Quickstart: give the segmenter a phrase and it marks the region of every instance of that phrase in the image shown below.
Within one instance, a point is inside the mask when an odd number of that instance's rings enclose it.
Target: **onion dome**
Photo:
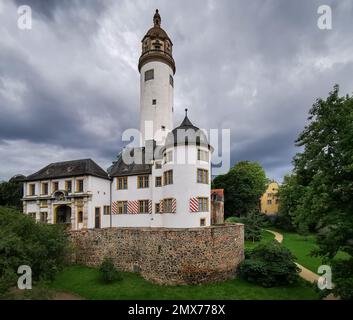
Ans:
[[[153,18],[154,27],[150,28],[142,40],[142,53],[140,58],[138,67],[140,71],[144,64],[150,61],[161,61],[167,63],[172,69],[175,74],[176,69],[174,60],[172,54],[172,48],[173,44],[171,40],[165,30],[161,28],[161,17],[157,8],[157,10]]]
[[[209,144],[207,136],[202,130],[192,124],[187,115],[188,109],[185,109],[186,114],[184,119],[181,124],[170,132],[167,136],[165,146],[166,147],[174,146],[191,145],[203,146],[211,150],[213,149]]]

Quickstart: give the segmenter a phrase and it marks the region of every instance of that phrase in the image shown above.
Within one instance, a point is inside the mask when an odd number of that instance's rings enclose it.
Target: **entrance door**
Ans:
[[[101,227],[100,222],[101,218],[100,220],[100,208],[98,207],[96,208],[95,209],[95,228],[99,228]]]

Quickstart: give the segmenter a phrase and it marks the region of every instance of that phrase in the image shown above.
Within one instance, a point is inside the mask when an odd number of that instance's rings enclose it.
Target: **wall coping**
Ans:
[[[120,231],[124,230],[128,231],[132,231],[155,232],[179,232],[186,231],[191,232],[210,231],[218,229],[223,229],[236,228],[244,226],[244,224],[240,223],[231,223],[233,224],[217,225],[209,226],[205,227],[189,228],[176,228],[154,227],[115,227],[109,228],[111,227],[96,229],[85,229],[68,231],[73,234],[78,233],[100,231],[111,230]]]

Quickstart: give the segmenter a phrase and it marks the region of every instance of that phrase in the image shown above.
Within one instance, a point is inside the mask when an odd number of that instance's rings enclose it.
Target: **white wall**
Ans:
[[[155,61],[146,63],[141,69],[140,74],[140,129],[144,142],[145,132],[145,121],[153,121],[153,125],[154,133],[162,128],[160,126],[165,126],[167,130],[173,130],[173,108],[174,90],[169,81],[169,77],[171,74],[174,78],[173,71],[170,66],[163,62]],[[145,81],[145,71],[149,70],[154,68],[154,79],[152,80]],[[158,100],[156,105],[152,105],[152,100],[154,99]],[[150,136],[148,140],[153,139]]]

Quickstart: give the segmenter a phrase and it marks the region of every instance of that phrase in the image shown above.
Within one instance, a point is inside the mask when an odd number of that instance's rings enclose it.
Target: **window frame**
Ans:
[[[117,201],[117,214],[128,214],[128,201],[122,200],[124,201]]]
[[[146,70],[144,74],[144,81],[146,82],[152,80],[154,80],[154,69],[148,69],[150,70]]]
[[[35,196],[36,194],[36,185],[35,183],[31,183],[29,184],[28,185],[28,196]]]
[[[199,210],[197,211],[202,212],[209,212],[209,198],[207,197],[198,197],[198,206]],[[200,202],[201,200],[201,204],[200,206]]]
[[[49,183],[47,182],[42,182],[41,185],[41,195],[48,195],[49,193]]]
[[[209,184],[209,171],[207,169],[197,168],[197,183],[208,184]],[[201,171],[201,179],[198,178],[200,178],[200,174],[199,174]]]
[[[65,191],[68,193],[72,193],[72,180],[65,180]],[[70,191],[68,187],[68,186],[70,185]]]
[[[141,214],[149,214],[149,200],[144,199],[146,200],[138,200],[138,213]],[[141,203],[144,210],[145,208],[145,211],[141,211]]]
[[[111,212],[110,207],[109,205],[104,205],[103,208],[103,215],[110,215]]]
[[[163,200],[163,213],[173,213],[173,198],[166,198],[164,199]],[[167,200],[169,202],[170,200],[170,210],[167,209],[169,209],[166,204]]]
[[[148,189],[149,187],[149,175],[141,175],[137,176],[137,189]],[[147,180],[147,184],[146,182]]]
[[[76,193],[83,193],[84,191],[84,179],[76,179]],[[82,183],[82,190],[78,187],[80,187],[80,183]]]
[[[116,185],[117,190],[128,190],[128,177],[126,176],[122,176],[124,177],[117,177],[117,187]],[[122,181],[121,184],[121,188],[120,185],[119,186],[121,180]]]
[[[171,169],[172,170],[168,170],[163,173],[163,184],[164,186],[168,185],[172,185],[173,183],[173,170]]]

